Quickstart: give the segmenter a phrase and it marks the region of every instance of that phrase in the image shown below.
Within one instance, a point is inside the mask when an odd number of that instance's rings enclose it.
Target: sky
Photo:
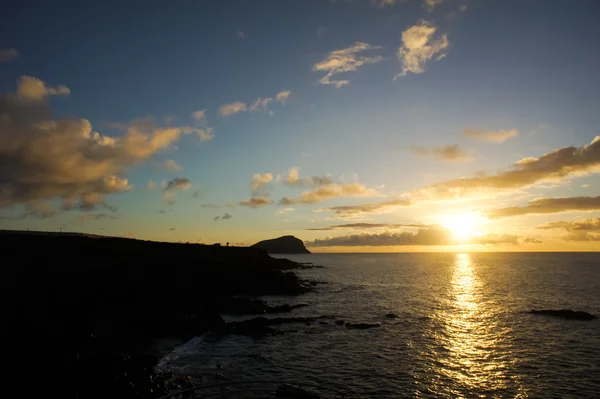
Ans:
[[[600,100],[599,3],[595,1],[377,0],[218,1],[39,2],[11,1],[0,16],[0,229],[66,231],[164,241],[245,245],[283,235],[296,235],[314,252],[419,251],[600,251]]]

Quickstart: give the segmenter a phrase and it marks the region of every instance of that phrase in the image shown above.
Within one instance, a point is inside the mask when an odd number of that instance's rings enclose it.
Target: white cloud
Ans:
[[[246,111],[247,107],[245,103],[243,102],[237,101],[229,104],[225,104],[220,107],[219,112],[221,116],[230,116],[235,114],[239,112]]]
[[[47,97],[53,95],[69,95],[70,91],[68,87],[61,85],[54,87],[46,86],[45,82],[37,78],[29,76],[21,76],[18,82],[16,94],[17,98],[26,101],[42,101]]]
[[[171,159],[164,161],[163,167],[167,170],[173,172],[183,170],[183,167],[175,162],[174,160],[169,160]]]
[[[292,94],[292,91],[290,90],[285,90],[278,93],[277,93],[276,97],[276,101],[281,103],[283,104],[287,103],[286,102]]]
[[[201,110],[197,110],[199,111],[192,112],[191,116],[192,118],[197,120],[201,120],[205,118],[205,110],[203,109]]]
[[[502,143],[508,139],[512,137],[516,137],[519,135],[519,131],[517,129],[501,130],[496,131],[498,132],[484,130],[472,129],[464,129],[464,135],[475,139],[483,141],[487,141],[495,143]]]
[[[151,191],[155,190],[157,186],[156,182],[149,180],[147,184],[146,190]]]
[[[331,84],[338,88],[350,83],[349,80],[331,80],[333,75],[341,73],[355,71],[360,67],[366,64],[373,64],[382,61],[384,57],[378,56],[369,57],[365,56],[359,56],[358,54],[364,51],[375,50],[380,49],[380,47],[372,46],[367,43],[361,42],[357,42],[350,47],[343,49],[332,51],[323,61],[316,63],[313,67],[313,71],[321,71],[327,73],[320,81],[321,84]]]
[[[449,42],[445,33],[435,40],[434,35],[438,28],[426,21],[420,21],[419,23],[402,32],[402,45],[399,49],[397,55],[402,67],[402,71],[396,76],[405,76],[408,72],[415,73],[423,73],[426,69],[426,63],[437,55],[436,60],[445,56],[445,51],[449,46]]]
[[[252,180],[251,184],[251,188],[253,192],[259,192],[263,190],[264,186],[272,181],[273,181],[273,175],[270,173],[264,173],[262,174],[254,174]]]
[[[259,112],[257,111],[266,112],[268,109],[268,104],[272,102],[272,98],[264,98],[264,99],[259,97],[250,105],[249,110],[251,112]]]
[[[214,131],[212,128],[208,127],[206,128],[198,128],[197,127],[196,132],[198,136],[201,141],[211,141],[214,137]]]
[[[17,50],[13,48],[7,48],[5,49],[0,49],[0,63],[7,62],[14,60],[18,58],[19,54]]]

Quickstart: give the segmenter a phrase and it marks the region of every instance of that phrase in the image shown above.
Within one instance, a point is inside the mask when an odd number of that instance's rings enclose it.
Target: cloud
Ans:
[[[285,104],[292,94],[292,91],[290,90],[285,90],[278,93],[277,93],[275,98],[277,102],[284,104]]]
[[[247,107],[245,103],[243,102],[237,101],[229,104],[225,104],[220,107],[219,112],[221,116],[230,116],[235,114],[239,112],[246,111]]]
[[[257,194],[263,192],[267,184],[273,181],[273,175],[270,173],[265,173],[261,174],[254,174],[252,178],[251,184],[251,188],[253,192]]]
[[[498,132],[484,130],[470,129],[464,129],[464,135],[475,139],[483,141],[487,141],[495,143],[502,143],[508,139],[512,137],[516,137],[519,135],[519,131],[517,129],[501,130],[496,131]]]
[[[593,218],[589,219],[582,219],[574,221],[562,221],[549,223],[536,228],[543,230],[563,229],[569,234],[564,239],[568,241],[600,241],[600,218]]]
[[[250,105],[249,110],[251,112],[267,112],[269,103],[271,103],[273,99],[271,98],[264,98],[264,99],[259,97]]]
[[[350,205],[329,207],[317,209],[318,212],[330,211],[335,213],[341,217],[350,217],[362,214],[376,214],[388,212],[400,207],[412,206],[412,202],[407,199],[396,199],[372,204]]]
[[[473,237],[469,239],[469,243],[474,244],[488,245],[493,244],[491,245],[506,244],[511,244],[518,245],[518,236],[514,235],[506,234],[487,234],[489,235],[477,236]]]
[[[242,31],[237,31],[236,34],[237,37],[241,39],[245,39],[245,33]]]
[[[280,205],[289,205],[301,203],[304,204],[315,204],[331,198],[358,197],[361,196],[377,196],[381,194],[376,190],[368,188],[359,183],[344,184],[340,185],[331,183],[331,184],[323,184],[311,191],[305,191],[298,198],[283,197],[279,202]]]
[[[354,45],[347,48],[333,51],[322,61],[315,64],[312,69],[315,71],[326,72],[325,76],[321,78],[320,83],[325,85],[332,84],[337,88],[339,88],[350,83],[349,80],[330,80],[336,74],[355,71],[360,67],[367,64],[373,64],[382,61],[384,57],[378,56],[369,57],[357,55],[361,52],[380,49],[380,47],[372,46],[367,43],[361,42],[355,42]]]
[[[426,186],[413,192],[414,197],[418,197],[442,200],[457,199],[476,196],[489,195],[494,195],[501,191],[521,189],[538,183],[550,181],[560,181],[571,176],[578,176],[600,172],[600,135],[592,140],[591,144],[580,147],[564,147],[546,154],[538,158],[531,157],[523,159],[513,164],[509,170],[500,172],[494,175],[454,179]]]
[[[445,161],[452,162],[463,162],[472,161],[473,157],[465,150],[458,145],[457,144],[440,147],[436,147],[426,148],[428,147],[411,146],[414,152],[421,156],[432,156]]]
[[[232,218],[232,216],[228,213],[226,213],[222,216],[218,216],[214,217],[214,221],[223,220],[227,220]]]
[[[208,127],[206,128],[196,128],[196,132],[198,136],[198,138],[202,141],[211,141],[214,137],[214,131],[212,128]]]
[[[334,230],[357,229],[369,229],[384,228],[388,229],[409,228],[428,228],[433,227],[420,224],[403,224],[369,223],[348,223],[350,224],[332,225],[327,227],[313,228],[305,229],[311,231],[329,231]]]
[[[221,208],[221,206],[216,204],[201,204],[200,207],[204,208],[217,209]]]
[[[600,196],[595,197],[571,197],[541,198],[530,201],[526,206],[518,206],[496,209],[487,213],[488,218],[498,218],[531,214],[547,214],[573,211],[577,212],[584,211],[600,211]]]
[[[177,193],[184,190],[188,190],[192,185],[189,179],[185,178],[176,177],[168,182],[163,190],[163,198],[166,202],[171,203],[175,203]]]
[[[381,8],[382,8],[389,5],[390,6],[392,6],[399,2],[403,1],[407,1],[405,0],[370,0],[371,3]]]
[[[183,167],[178,164],[174,161],[169,159],[170,160],[166,160],[163,164],[163,167],[167,170],[172,172],[179,171],[183,170]]]
[[[152,191],[156,189],[157,185],[154,181],[150,180],[149,180],[147,184],[146,188],[148,191]]]
[[[445,55],[445,51],[449,46],[449,42],[446,34],[441,35],[438,39],[433,38],[437,28],[430,23],[424,20],[402,32],[402,45],[398,50],[397,55],[402,67],[402,71],[396,76],[406,76],[408,72],[415,73],[421,73],[425,72],[427,62],[437,55],[436,60],[442,59]]]
[[[360,234],[325,238],[307,242],[307,246],[318,247],[343,246],[383,246],[434,245],[451,245],[453,242],[452,234],[446,229],[442,228],[430,228],[426,229],[419,229],[416,233],[408,232],[402,232],[396,233],[390,232],[386,232],[379,234],[370,234],[364,233]]]
[[[46,97],[54,95],[69,95],[70,91],[68,87],[61,85],[54,87],[46,86],[45,82],[37,78],[29,76],[21,76],[18,81],[16,95],[17,98],[24,101],[43,101]]]
[[[270,198],[263,196],[252,196],[247,200],[243,200],[239,202],[239,205],[243,206],[247,206],[253,208],[257,208],[272,204],[273,202]]]
[[[201,120],[205,118],[205,109],[203,109],[201,110],[195,111],[191,113],[191,117],[194,119],[199,120]]]
[[[111,215],[104,213],[95,214],[93,213],[86,213],[76,217],[75,220],[76,222],[91,221],[96,221],[106,219],[117,219],[117,217],[113,215]]]
[[[295,188],[318,187],[320,186],[333,184],[333,180],[331,176],[327,175],[321,176],[313,176],[305,178],[300,178],[299,169],[295,167],[291,167],[287,177],[283,182],[284,185]]]
[[[288,213],[296,210],[294,209],[296,208],[287,207],[289,208],[286,208],[276,211],[276,214],[283,214]]]
[[[544,241],[535,238],[529,237],[522,239],[523,243],[530,244],[542,244],[543,242]]]
[[[5,49],[0,49],[0,63],[8,62],[14,60],[18,58],[19,54],[17,50],[13,48],[7,48]]]
[[[0,207],[36,200],[60,198],[67,208],[76,202],[89,203],[89,198],[95,197],[101,203],[102,196],[131,190],[131,186],[124,174],[128,168],[143,163],[162,150],[168,148],[183,135],[196,132],[192,126],[159,126],[150,118],[134,121],[127,125],[124,133],[119,137],[104,136],[92,130],[92,126],[87,119],[72,118],[53,119],[51,107],[44,101],[21,101],[18,96],[8,95],[0,98]]]
[[[434,8],[444,2],[446,0],[423,0],[424,4],[428,10],[429,11],[433,11]]]

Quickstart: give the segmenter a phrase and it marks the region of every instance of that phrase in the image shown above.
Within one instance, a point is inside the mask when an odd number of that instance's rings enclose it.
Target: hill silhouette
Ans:
[[[307,254],[311,253],[304,245],[301,240],[291,235],[287,235],[278,238],[266,240],[261,241],[252,245],[251,247],[256,248],[262,249],[268,253],[275,254]]]

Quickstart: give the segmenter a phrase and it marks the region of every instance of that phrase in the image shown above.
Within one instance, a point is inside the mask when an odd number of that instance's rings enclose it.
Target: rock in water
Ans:
[[[251,246],[252,247],[259,248],[264,250],[268,253],[275,254],[308,254],[311,252],[304,246],[303,241],[293,236],[289,235],[273,239],[261,241]]]
[[[562,309],[558,310],[550,309],[544,310],[531,310],[529,313],[556,317],[573,320],[589,320],[596,319],[597,317],[589,313],[581,311],[575,311],[568,309]]]

